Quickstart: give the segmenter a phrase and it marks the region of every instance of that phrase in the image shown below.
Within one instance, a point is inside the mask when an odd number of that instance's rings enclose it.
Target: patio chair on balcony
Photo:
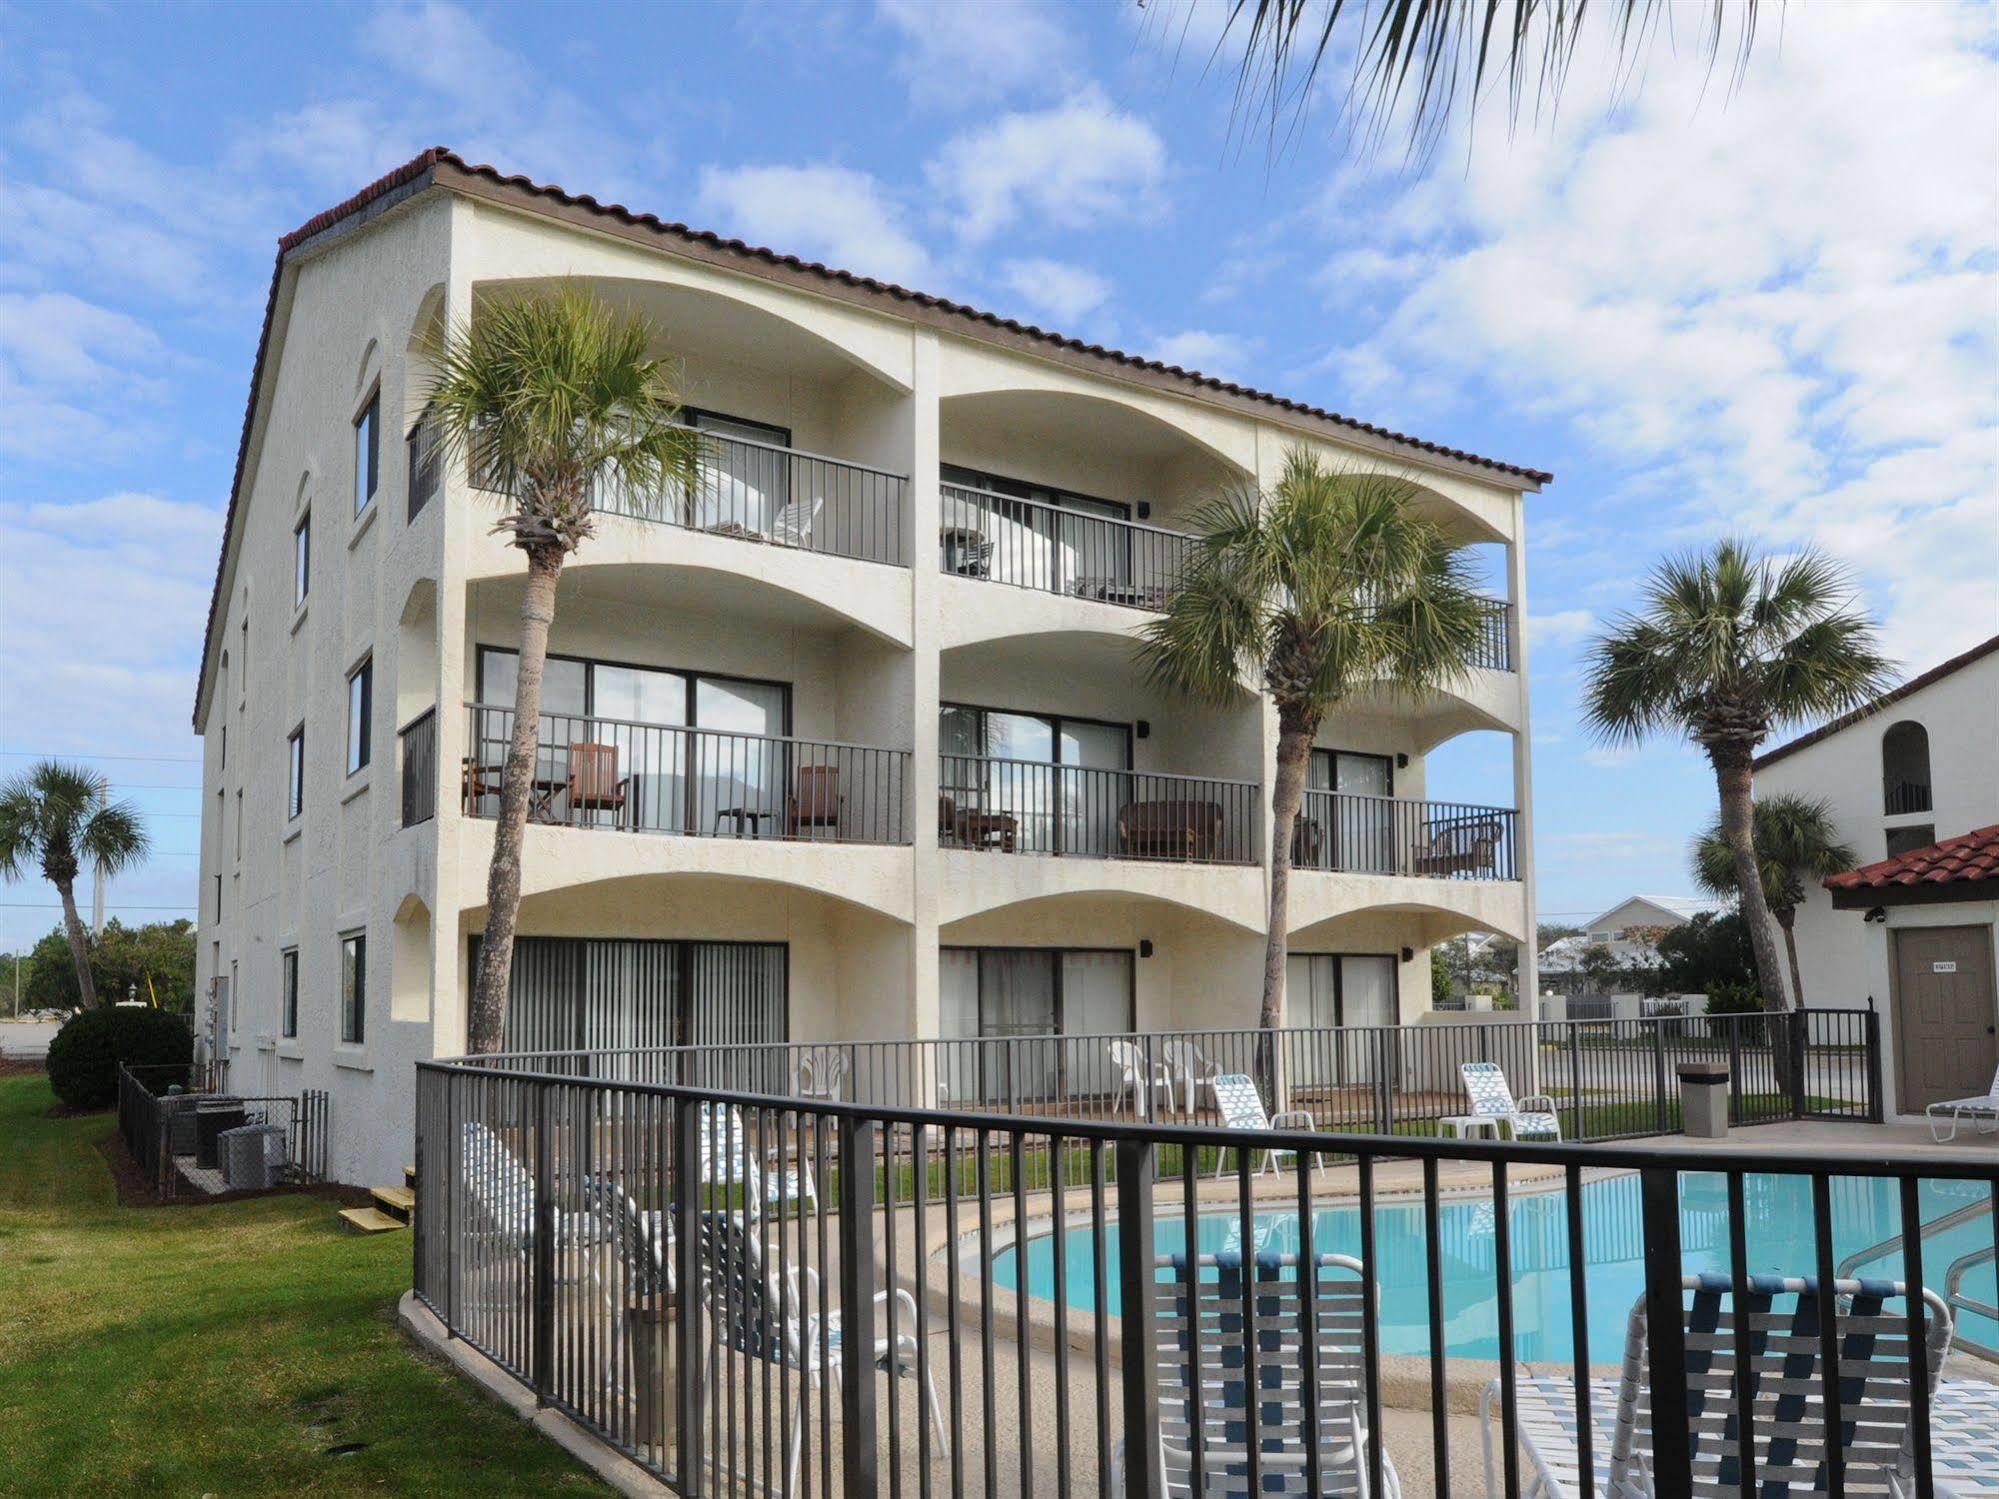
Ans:
[[[702,1214],[701,1262],[710,1335],[703,1384],[703,1405],[715,1399],[717,1365],[728,1355],[801,1373],[786,1436],[787,1494],[797,1493],[802,1432],[811,1418],[810,1393],[830,1374],[836,1393],[843,1381],[841,1308],[820,1316],[822,1301],[818,1272],[809,1267],[788,1266],[781,1274],[767,1263],[759,1234],[738,1216]],[[895,1377],[915,1378],[918,1371],[920,1324],[915,1301],[908,1289],[896,1287],[874,1293],[874,1367]],[[924,1394],[939,1456],[949,1457],[950,1447],[933,1376],[925,1380]],[[898,1314],[895,1338],[887,1336],[886,1308],[892,1297]]]
[[[1307,1110],[1287,1110],[1269,1116],[1255,1081],[1246,1074],[1223,1074],[1215,1077],[1211,1085],[1215,1103],[1224,1127],[1238,1131],[1313,1130],[1316,1122]],[[1296,1161],[1298,1152],[1292,1149],[1272,1147],[1261,1151],[1263,1158],[1256,1175],[1279,1171],[1281,1160]],[[1217,1151],[1216,1176],[1222,1175],[1226,1151]],[[1313,1162],[1315,1171],[1322,1162],[1315,1152]]]
[[[1489,1061],[1465,1061],[1458,1067],[1472,1111],[1467,1115],[1446,1117],[1439,1122],[1461,1139],[1470,1128],[1487,1128],[1495,1132],[1502,1127],[1516,1140],[1532,1137],[1562,1138],[1555,1102],[1550,1095],[1531,1095],[1515,1101],[1501,1064]]]
[[[1222,807],[1216,802],[1179,799],[1161,799],[1125,804],[1118,812],[1119,851],[1126,856],[1183,860],[1200,860],[1212,857],[1221,844],[1223,818]]]
[[[1999,1131],[1999,1068],[1995,1072],[1986,1095],[1934,1103],[1927,1106],[1925,1112],[1933,1137],[1939,1143],[1948,1143],[1954,1139],[1961,1122],[1967,1119],[1974,1121],[1978,1134],[1989,1135]]]
[[[1324,868],[1325,829],[1318,820],[1300,813],[1294,823],[1292,846],[1292,863],[1295,868],[1316,869]]]
[[[798,1056],[796,1089],[798,1098],[821,1102],[836,1102],[840,1100],[848,1068],[848,1058],[844,1048],[836,1046],[812,1046],[802,1050]]]
[[[1736,1316],[1745,1310],[1753,1327],[1748,1375],[1759,1494],[1817,1495],[1826,1492],[1826,1431],[1822,1405],[1822,1317],[1834,1318],[1847,1491],[1906,1496],[1915,1492],[1906,1284],[1872,1279],[1836,1280],[1829,1311],[1815,1278],[1751,1276],[1747,1295],[1738,1300],[1726,1275],[1685,1277],[1686,1425],[1692,1452],[1693,1495],[1730,1497],[1743,1491],[1738,1435]],[[1647,1309],[1642,1296],[1629,1313],[1621,1377],[1590,1382],[1593,1491],[1618,1499],[1649,1499],[1658,1492],[1653,1479],[1652,1393],[1648,1387]],[[1533,1476],[1525,1490],[1528,1499],[1559,1499],[1582,1492],[1574,1377],[1522,1375],[1516,1379],[1517,1430]],[[1960,1492],[1948,1483],[1952,1450],[1977,1436],[1951,1427],[1950,1405],[1933,1400],[1932,1469],[1937,1494]],[[1951,1315],[1937,1293],[1920,1290],[1926,1314],[1924,1365],[1931,1392],[1952,1337]],[[1500,1387],[1496,1379],[1482,1392],[1480,1404],[1487,1493],[1496,1496],[1495,1429],[1501,1424]]]
[[[624,826],[632,787],[631,777],[618,774],[618,746],[604,743],[571,743],[568,747],[567,797],[571,815],[610,812],[615,826]]]
[[[1423,831],[1421,844],[1413,853],[1411,873],[1425,877],[1492,876],[1497,870],[1499,849],[1504,839],[1504,827],[1496,820],[1460,818],[1428,825]]]
[[[774,1142],[759,1155],[752,1149],[740,1107],[702,1102],[699,1107],[700,1180],[744,1188],[746,1209],[752,1219],[761,1217],[764,1208],[801,1204],[806,1211],[817,1212],[820,1203],[812,1171],[785,1165]]]
[[[1012,813],[1004,811],[993,812],[977,808],[961,808],[949,796],[939,796],[939,833],[941,838],[959,847],[987,850],[997,846],[1003,853],[1015,852],[1018,834],[1018,821]]]
[[[818,518],[824,505],[824,496],[815,496],[808,506],[803,500],[793,500],[782,507],[773,519],[771,527],[771,540],[776,544],[801,548],[810,547]]]
[[[1163,1093],[1170,1109],[1172,1098],[1171,1068],[1162,1056],[1148,1065],[1144,1046],[1132,1041],[1118,1040],[1107,1043],[1107,1051],[1111,1064],[1119,1073],[1115,1109],[1122,1109],[1129,1100],[1135,1117],[1150,1118],[1158,1094]]]
[[[1185,1038],[1172,1038],[1163,1042],[1162,1053],[1171,1072],[1176,1076],[1183,1093],[1183,1112],[1192,1114],[1202,1088],[1211,1092],[1220,1073],[1219,1064],[1207,1058],[1193,1041]]]
[[[1308,1278],[1296,1255],[1227,1251],[1193,1260],[1179,1254],[1158,1260],[1155,1363],[1159,1391],[1157,1444],[1167,1493],[1177,1499],[1261,1499],[1262,1495],[1315,1493],[1393,1499],[1401,1493],[1399,1475],[1386,1451],[1379,1453],[1381,1488],[1374,1488],[1374,1458],[1365,1412],[1364,1357],[1359,1337],[1367,1304],[1361,1264],[1345,1255],[1317,1255]],[[1305,1356],[1308,1347],[1316,1353],[1318,1389],[1317,1475],[1309,1471],[1312,1449]],[[1309,1279],[1317,1336],[1305,1336],[1303,1287]],[[1252,1492],[1249,1452],[1253,1433],[1260,1486]],[[1254,1390],[1250,1386],[1247,1336],[1254,1323]],[[1122,1491],[1125,1445],[1120,1442],[1116,1488]]]
[[[839,789],[839,767],[834,765],[799,767],[795,791],[787,797],[786,816],[786,837],[796,840],[803,831],[808,838],[824,836],[837,838],[844,802]],[[831,829],[829,834],[818,834],[817,829]]]

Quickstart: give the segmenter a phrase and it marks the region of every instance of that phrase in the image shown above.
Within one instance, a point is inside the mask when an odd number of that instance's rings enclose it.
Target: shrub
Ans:
[[[1719,984],[1710,989],[1707,995],[1705,1013],[1710,1016],[1760,1014],[1765,1007],[1759,990],[1753,986],[1741,984]],[[1761,1045],[1764,1038],[1764,1024],[1760,1021],[1742,1022],[1740,1033],[1743,1040]]]
[[[75,1110],[102,1109],[112,1104],[116,1097],[118,1067],[122,1063],[133,1066],[186,1065],[192,1060],[192,1034],[184,1018],[147,1007],[113,1006],[78,1013],[63,1025],[48,1047],[47,1070],[53,1090],[66,1106]]]

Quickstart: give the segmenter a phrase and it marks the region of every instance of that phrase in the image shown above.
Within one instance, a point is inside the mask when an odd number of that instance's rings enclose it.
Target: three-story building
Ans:
[[[194,716],[205,745],[200,961],[236,1086],[332,1091],[335,1175],[380,1180],[408,1155],[413,1060],[461,1051],[509,720],[524,565],[492,525],[498,506],[441,456],[423,417],[427,336],[476,318],[487,299],[567,279],[645,318],[680,369],[689,422],[707,434],[700,483],[651,505],[603,493],[597,533],[566,566],[550,645],[508,1041],[534,1047],[1097,1032],[1255,1024],[1267,897],[1274,715],[1253,691],[1220,708],[1163,694],[1134,665],[1136,632],[1170,597],[1196,506],[1221,485],[1270,482],[1293,445],[1407,480],[1448,534],[1496,558],[1487,643],[1470,681],[1416,703],[1372,693],[1327,720],[1293,854],[1290,1017],[1295,1024],[1394,1024],[1427,1008],[1429,946],[1472,929],[1533,943],[1523,500],[1549,477],[644,216],[430,151],[282,240],[252,386]],[[1475,729],[1512,736],[1513,805],[1467,806],[1425,776],[1430,751]]]

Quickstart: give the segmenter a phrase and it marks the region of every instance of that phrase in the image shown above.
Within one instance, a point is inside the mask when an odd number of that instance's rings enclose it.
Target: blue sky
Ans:
[[[1078,6],[867,0],[703,6],[60,7],[0,2],[0,520],[11,540],[0,588],[0,768],[44,752],[92,756],[148,812],[160,854],[110,895],[132,920],[192,907],[200,796],[188,704],[275,238],[431,143],[536,178],[1224,376],[1558,475],[1530,505],[1530,609],[1542,912],[1588,914],[1633,891],[1684,892],[1684,843],[1713,802],[1709,773],[1683,746],[1606,753],[1577,729],[1574,705],[1580,647],[1661,552],[1736,529],[1779,549],[1816,542],[1855,566],[1895,656],[1916,671],[1999,629],[1999,45],[1990,5],[1798,4],[1767,30],[1739,89],[1710,75],[1696,46],[1661,44],[1615,97],[1603,38],[1585,39],[1561,111],[1511,130],[1490,111],[1422,164],[1342,152],[1323,102],[1282,152],[1231,122],[1227,57],[1209,69],[1221,7],[1196,0]],[[1505,742],[1473,735],[1433,757],[1431,794],[1472,801],[1510,798]],[[0,944],[32,940],[54,921],[43,887],[0,888]]]

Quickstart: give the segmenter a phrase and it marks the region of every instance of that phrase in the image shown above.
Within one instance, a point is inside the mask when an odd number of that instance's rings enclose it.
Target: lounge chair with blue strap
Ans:
[[[1211,1085],[1216,1107],[1224,1127],[1237,1131],[1312,1130],[1316,1124],[1311,1114],[1303,1110],[1281,1111],[1274,1116],[1267,1113],[1261,1094],[1254,1080],[1246,1074],[1222,1074],[1213,1078]],[[1289,1148],[1269,1148],[1262,1151],[1262,1159],[1257,1175],[1278,1171],[1280,1161],[1295,1161],[1298,1152]],[[1222,1173],[1226,1150],[1217,1152],[1217,1176]]]
[[[1830,1492],[1822,1387],[1822,1320],[1826,1308],[1816,1279],[1752,1275],[1741,1309],[1749,1315],[1749,1368],[1754,1491],[1771,1499],[1815,1499]],[[1903,1496],[1915,1494],[1906,1286],[1899,1281],[1835,1280],[1832,1299],[1842,1390],[1841,1422],[1847,1493]],[[1684,1278],[1688,1434],[1692,1452],[1692,1495],[1734,1498],[1744,1492],[1737,1392],[1736,1301],[1728,1276],[1696,1275]],[[1629,1314],[1621,1378],[1589,1383],[1593,1492],[1607,1499],[1654,1499],[1652,1404],[1648,1381],[1647,1313],[1642,1297]],[[1579,1425],[1572,1377],[1521,1375],[1516,1381],[1516,1429],[1529,1466],[1528,1499],[1557,1499],[1582,1493]],[[1973,1436],[1967,1420],[1952,1421],[1949,1402],[1932,1395],[1932,1471],[1938,1494],[1999,1493],[1999,1479],[1988,1489],[1952,1486],[1946,1471],[1953,1445]],[[1952,1334],[1952,1319],[1940,1296],[1924,1289],[1925,1343],[1921,1359],[1932,1392]],[[1480,1397],[1487,1494],[1497,1495],[1502,1415],[1499,1383],[1494,1380]]]

